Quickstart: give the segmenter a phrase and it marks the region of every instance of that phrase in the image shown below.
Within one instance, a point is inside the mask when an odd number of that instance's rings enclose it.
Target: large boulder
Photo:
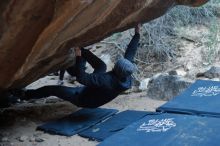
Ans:
[[[139,22],[147,22],[162,15],[173,6],[180,4],[192,6],[198,6],[207,2],[209,0],[125,0],[1,0],[0,3],[0,75],[0,90],[3,90],[11,88],[19,88],[25,86],[41,77],[62,67],[66,67],[69,65],[74,64],[74,53],[70,48],[74,46],[86,46],[96,42],[116,32],[122,31],[132,27]]]
[[[199,77],[203,77],[211,79],[216,78],[220,78],[220,67],[218,66],[212,66],[210,69],[202,73],[199,73],[195,76]]]
[[[176,75],[175,75],[162,74],[154,76],[149,82],[148,85],[147,95],[151,98],[159,100],[169,100],[180,94],[182,92],[192,84],[192,81],[190,81],[180,76]]]

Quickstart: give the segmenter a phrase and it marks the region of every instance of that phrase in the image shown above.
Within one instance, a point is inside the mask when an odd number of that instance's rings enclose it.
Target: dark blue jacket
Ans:
[[[77,106],[84,107],[89,107],[91,108],[98,107],[110,101],[116,97],[122,92],[132,87],[132,77],[130,76],[125,80],[123,81],[119,80],[113,71],[108,72],[104,73],[100,73],[96,74],[96,73],[89,74],[84,71],[84,69],[79,69],[77,73],[77,81],[82,84],[84,85],[84,86],[78,98],[79,102]],[[81,57],[77,57],[77,64],[81,65],[80,64],[82,58]]]
[[[76,70],[77,77],[77,81],[82,84],[84,85],[84,86],[79,94],[77,106],[93,108],[98,107],[112,100],[116,97],[121,93],[132,87],[132,76],[129,76],[125,78],[120,78],[120,79],[115,75],[113,71],[108,72],[104,73],[93,73],[89,74],[85,72],[84,66],[84,62],[83,57],[76,57],[76,64],[77,72]],[[133,59],[136,53],[140,36],[139,34],[135,34],[128,46],[128,47],[125,53],[125,58],[133,62]]]

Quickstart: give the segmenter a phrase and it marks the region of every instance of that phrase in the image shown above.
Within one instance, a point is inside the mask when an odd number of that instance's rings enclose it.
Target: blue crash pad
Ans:
[[[157,109],[158,112],[183,113],[184,114],[192,114],[206,116],[220,117],[220,82],[215,81],[203,80],[198,80],[187,89],[181,94],[170,101],[166,103]]]
[[[130,124],[142,118],[151,113],[144,111],[138,111],[128,110],[117,114],[107,120],[92,127],[86,130],[79,133],[80,136],[88,138],[92,140],[101,141],[102,141],[106,138],[114,134],[123,129]]]
[[[124,129],[113,135],[108,138],[97,146],[215,146],[219,145],[220,129],[220,119],[212,117],[203,117],[192,115],[185,115],[171,114],[166,113],[162,114],[156,115],[151,115],[147,116],[136,122],[130,125]]]
[[[71,136],[96,124],[118,112],[118,110],[112,109],[106,109],[102,108],[90,109],[85,108],[85,109],[80,110],[68,116],[58,120],[47,123],[38,127],[37,129],[42,130],[49,133],[53,134],[57,134],[67,136]]]

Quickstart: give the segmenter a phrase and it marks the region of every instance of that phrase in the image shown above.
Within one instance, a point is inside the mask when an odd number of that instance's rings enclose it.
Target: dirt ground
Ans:
[[[67,102],[61,100],[55,97],[50,97],[46,99],[37,100],[26,103],[15,105],[7,109],[0,111],[0,141],[1,139],[0,146],[52,146],[95,146],[98,142],[90,141],[77,135],[70,137],[54,135],[47,134],[41,131],[36,130],[37,126],[48,121],[60,118],[73,112],[80,109]],[[105,108],[109,108],[118,109],[119,111],[123,111],[128,109],[150,111],[155,111],[156,108],[166,102],[163,101],[153,100],[146,97],[145,91],[140,93],[134,93],[121,95],[111,102],[103,106]],[[28,88],[36,88],[45,85],[52,84],[56,84],[58,77],[56,76],[47,76],[28,86]],[[70,80],[65,78],[65,85],[71,85],[69,82]]]

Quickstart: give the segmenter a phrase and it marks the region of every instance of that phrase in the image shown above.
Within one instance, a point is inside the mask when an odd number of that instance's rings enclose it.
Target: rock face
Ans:
[[[147,22],[162,15],[168,10],[174,6],[180,4],[192,6],[198,6],[207,2],[208,0],[133,0],[36,0],[1,0],[0,3],[0,74],[0,90],[23,87],[43,76],[60,68],[63,68],[71,64],[74,64],[74,53],[70,48],[74,46],[85,46],[96,42],[110,35],[115,32],[122,31],[132,27],[139,22]]]

